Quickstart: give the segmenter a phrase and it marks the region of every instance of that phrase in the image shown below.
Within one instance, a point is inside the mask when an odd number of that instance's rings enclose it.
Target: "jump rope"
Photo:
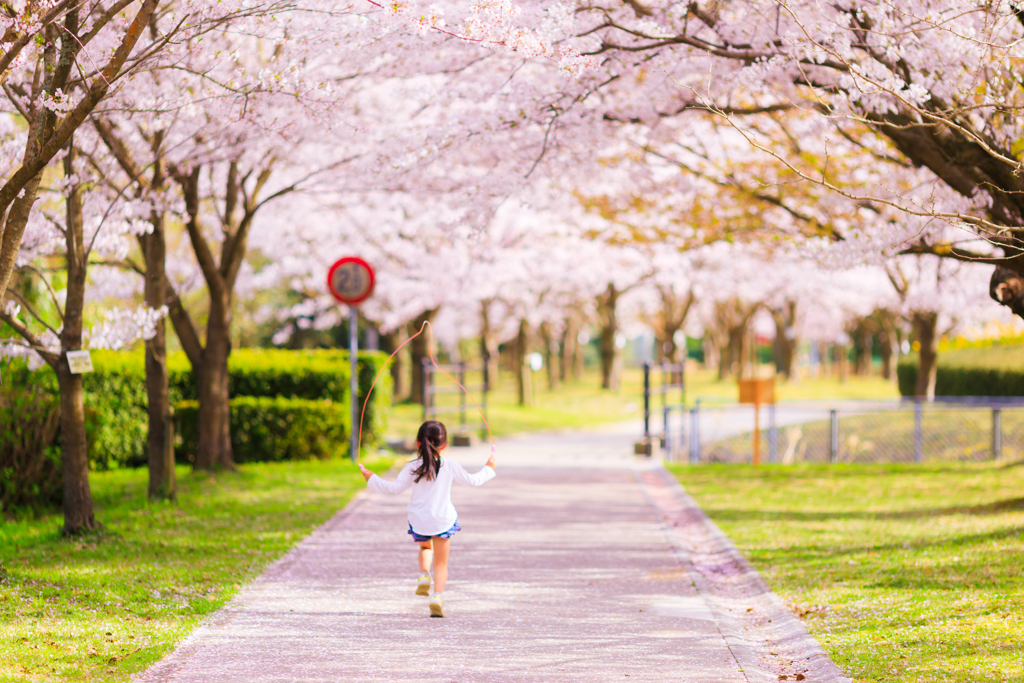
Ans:
[[[356,461],[359,462],[360,457],[364,418],[367,405],[376,384],[380,377],[387,369],[391,362],[402,349],[429,328],[428,343],[428,356],[434,368],[462,389],[479,413],[483,424],[490,438],[492,445],[492,451],[496,446],[496,442],[482,409],[469,391],[462,384],[439,365],[432,350],[433,342],[432,328],[429,321],[425,320],[419,331],[412,335],[397,348],[389,357],[375,377],[365,398],[360,416],[358,444]]]

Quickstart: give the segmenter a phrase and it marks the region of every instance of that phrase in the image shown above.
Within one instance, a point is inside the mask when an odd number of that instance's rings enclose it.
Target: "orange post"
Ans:
[[[760,402],[754,402],[754,414],[753,451],[752,455],[753,461],[753,465],[756,467],[760,465],[760,439],[759,416]]]
[[[753,465],[760,466],[760,433],[759,416],[760,404],[765,403],[771,404],[775,402],[774,389],[774,378],[769,379],[739,379],[739,403],[754,404],[754,429],[752,437],[753,442],[752,457]]]

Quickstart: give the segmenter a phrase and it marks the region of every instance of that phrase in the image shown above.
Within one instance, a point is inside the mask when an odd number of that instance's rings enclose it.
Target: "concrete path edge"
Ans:
[[[726,535],[704,512],[675,477],[663,467],[633,472],[651,504],[661,515],[662,527],[698,591],[716,617],[720,631],[750,681],[800,680],[851,683],[851,679],[835,664],[799,618],[792,612]],[[704,542],[695,544],[683,538],[703,537]]]
[[[805,680],[809,683],[823,682],[850,683],[850,679],[837,667],[796,616],[773,591],[731,541],[703,511],[674,476],[662,466],[633,466],[632,473],[651,509],[658,514],[660,525],[681,566],[714,617],[718,629],[748,681],[755,683],[782,680]],[[247,591],[261,591],[261,584],[271,582],[294,563],[303,543],[321,533],[335,528],[361,509],[368,499],[365,489],[353,497],[348,504],[283,555],[267,566],[261,574],[240,587],[239,594],[214,613],[166,655],[148,669],[132,676],[132,680],[169,681],[207,645],[210,634],[229,624],[234,613],[241,608],[239,597]]]
[[[211,614],[161,658],[148,667],[130,676],[132,682],[145,681],[149,683],[168,682],[200,651],[209,645],[208,636],[210,631],[230,622],[233,611],[237,609],[240,598],[250,589],[258,589],[260,584],[271,580],[296,561],[296,557],[307,540],[324,531],[335,527],[357,511],[366,503],[369,491],[363,488],[353,496],[344,507],[334,514],[323,524],[313,529],[304,537],[297,540],[295,544],[280,557],[269,564],[257,575],[241,585],[233,598]]]

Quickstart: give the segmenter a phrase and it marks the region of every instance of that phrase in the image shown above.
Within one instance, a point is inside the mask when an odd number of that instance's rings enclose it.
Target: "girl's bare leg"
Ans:
[[[429,573],[433,555],[432,545],[432,541],[418,543],[420,547],[419,551],[418,560],[419,568],[421,573]]]
[[[434,572],[433,574],[436,593],[443,593],[448,576],[448,563],[450,544],[450,539],[446,539],[435,537],[433,539],[433,560]]]

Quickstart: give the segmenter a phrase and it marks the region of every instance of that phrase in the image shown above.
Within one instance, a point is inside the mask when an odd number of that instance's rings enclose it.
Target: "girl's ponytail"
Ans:
[[[432,420],[423,423],[419,429],[417,436],[420,464],[413,472],[416,483],[425,477],[429,482],[435,479],[440,467],[440,450],[447,442],[447,434],[445,426],[441,422]]]

